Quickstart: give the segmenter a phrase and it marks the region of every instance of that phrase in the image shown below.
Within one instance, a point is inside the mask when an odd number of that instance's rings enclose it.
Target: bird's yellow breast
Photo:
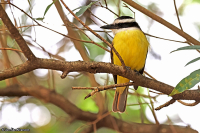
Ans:
[[[148,41],[147,41],[146,37],[141,30],[137,29],[129,29],[131,30],[127,30],[119,32],[116,34],[113,40],[113,45],[114,47],[118,52],[121,56],[124,61],[125,65],[129,67],[133,70],[137,70],[138,71],[142,69],[144,67],[147,53],[149,45]],[[121,62],[120,61],[114,52],[113,51],[113,56],[114,64],[121,66]]]

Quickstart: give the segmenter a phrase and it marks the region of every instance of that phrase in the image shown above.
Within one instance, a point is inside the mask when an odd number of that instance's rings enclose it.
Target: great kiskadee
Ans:
[[[149,44],[146,37],[137,23],[134,18],[127,16],[122,16],[116,19],[115,19],[113,24],[103,26],[100,28],[107,29],[111,29],[114,35],[113,44],[114,47],[118,53],[119,53],[123,60],[126,66],[133,70],[137,71],[141,74],[143,74],[147,54],[148,50]],[[115,95],[113,103],[113,111],[116,112],[124,112],[126,108],[128,89],[130,87],[126,86],[128,87],[117,87],[115,93]],[[130,81],[129,79],[120,76],[114,75],[113,75],[115,83],[119,84],[122,83],[126,83]],[[119,59],[113,51],[111,53],[111,62],[117,65],[121,66],[121,63]],[[139,87],[135,85],[134,88],[135,90]]]

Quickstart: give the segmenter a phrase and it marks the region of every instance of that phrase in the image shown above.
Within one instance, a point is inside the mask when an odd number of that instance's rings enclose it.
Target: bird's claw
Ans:
[[[137,75],[140,75],[139,71],[135,70],[133,71],[137,73]]]

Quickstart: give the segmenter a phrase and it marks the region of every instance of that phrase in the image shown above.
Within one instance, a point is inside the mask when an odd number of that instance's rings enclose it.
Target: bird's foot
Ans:
[[[133,71],[137,73],[137,75],[140,75],[140,72],[136,70]]]
[[[131,67],[126,66],[126,69],[131,70]]]

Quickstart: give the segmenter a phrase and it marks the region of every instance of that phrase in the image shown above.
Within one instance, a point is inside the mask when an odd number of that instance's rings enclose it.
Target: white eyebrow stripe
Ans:
[[[112,30],[113,34],[115,35],[120,32],[122,31],[133,30],[141,30],[137,27],[127,27],[127,28],[113,29]]]
[[[135,19],[118,19],[114,21],[114,24],[121,23],[131,22],[135,22]]]

